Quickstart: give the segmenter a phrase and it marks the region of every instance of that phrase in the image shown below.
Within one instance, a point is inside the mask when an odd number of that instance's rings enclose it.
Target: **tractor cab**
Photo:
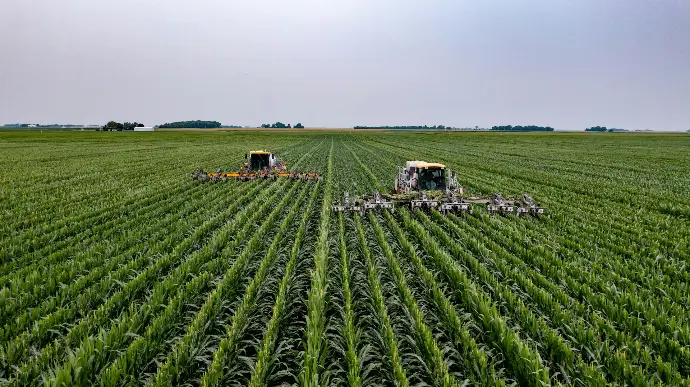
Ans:
[[[244,156],[247,158],[247,165],[250,171],[255,171],[271,168],[274,166],[275,156],[271,152],[261,151],[252,151],[247,155]]]
[[[408,161],[404,168],[400,166],[396,183],[395,193],[404,193],[412,191],[444,191],[449,188],[453,189],[456,184],[453,183],[454,175],[450,175],[451,181],[448,181],[446,166],[438,163],[430,163],[422,161]]]
[[[428,164],[417,168],[418,180],[418,190],[422,191],[425,190],[445,190],[446,186],[445,166],[438,164]]]

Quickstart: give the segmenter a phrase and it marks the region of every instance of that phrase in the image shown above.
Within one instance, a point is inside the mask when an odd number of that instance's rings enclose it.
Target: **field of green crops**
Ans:
[[[27,386],[223,386],[391,386],[690,385],[690,135],[447,133],[141,133],[73,133],[0,133],[0,384]],[[405,210],[360,215],[331,213],[331,205],[347,191],[354,195],[392,189],[396,166],[413,159],[441,162],[458,171],[459,182],[473,193],[529,194],[550,210],[550,218],[488,216],[482,208],[464,216]],[[247,150],[270,149],[286,160],[290,169],[319,171],[325,178],[312,182],[272,181],[200,183],[184,175],[198,168],[238,167]]]

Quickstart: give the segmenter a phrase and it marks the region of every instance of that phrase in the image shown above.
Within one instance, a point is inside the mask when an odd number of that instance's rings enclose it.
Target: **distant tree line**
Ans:
[[[496,131],[516,131],[521,132],[544,131],[554,131],[554,128],[550,127],[545,127],[533,125],[529,125],[523,126],[518,125],[518,126],[507,125],[505,126],[494,126],[489,130]]]
[[[416,129],[446,129],[446,125],[436,125],[432,126],[422,125],[424,126],[416,125],[405,125],[403,126],[354,126],[354,129],[391,129],[395,130]]]
[[[592,126],[594,127],[586,128],[585,131],[588,132],[628,132],[628,130],[619,128],[609,128],[601,126]]]
[[[277,122],[273,124],[263,124],[262,123],[261,128],[279,128],[281,129],[292,128],[291,124],[285,124],[281,122]],[[304,128],[304,126],[300,123],[294,124],[294,128]]]
[[[121,123],[114,121],[109,121],[107,124],[101,127],[101,131],[121,131],[126,130],[124,131],[134,130],[135,127],[144,127],[144,124],[136,122],[127,122]]]
[[[219,128],[221,125],[221,123],[217,121],[206,121],[196,120],[194,121],[180,121],[162,124],[157,127],[161,128]]]

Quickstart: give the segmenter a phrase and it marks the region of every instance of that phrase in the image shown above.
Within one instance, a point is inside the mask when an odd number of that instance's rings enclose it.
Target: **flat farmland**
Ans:
[[[690,385],[690,135],[526,133],[266,132],[168,132],[142,133],[104,132],[0,133],[0,385],[45,386],[389,386]],[[530,195],[548,209],[549,217],[490,216],[479,206],[471,216],[398,208],[394,212],[334,213],[330,207],[347,192],[353,195],[391,191],[398,166],[409,160],[438,161],[457,171],[459,182],[472,194]],[[289,169],[320,172],[322,181],[261,180],[201,183],[185,175],[196,169],[238,168],[248,150],[270,149],[286,161]]]

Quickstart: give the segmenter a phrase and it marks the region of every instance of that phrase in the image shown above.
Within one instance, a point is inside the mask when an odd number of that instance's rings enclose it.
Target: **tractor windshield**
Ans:
[[[269,158],[270,154],[266,153],[268,154],[251,154],[250,157],[250,169],[253,170],[259,170],[265,168],[269,168]]]
[[[420,190],[441,190],[445,189],[446,185],[445,176],[445,169],[441,168],[427,168],[419,170],[419,182],[418,182]]]

